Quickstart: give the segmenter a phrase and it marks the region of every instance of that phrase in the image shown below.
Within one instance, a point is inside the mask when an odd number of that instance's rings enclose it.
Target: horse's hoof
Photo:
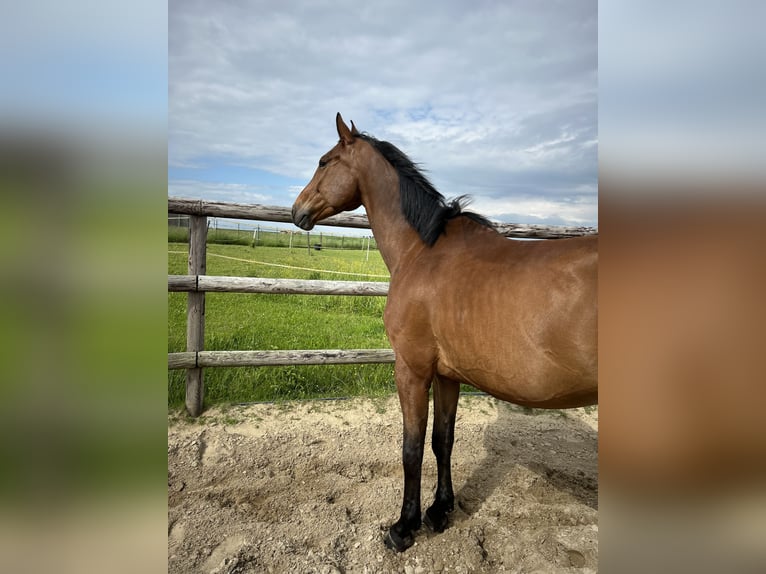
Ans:
[[[426,512],[426,514],[423,518],[423,521],[430,531],[438,533],[443,532],[449,521],[449,512],[441,512],[433,511],[429,508]]]
[[[414,539],[411,534],[401,537],[390,529],[384,540],[385,546],[397,552],[402,552],[414,544]]]
[[[446,529],[448,522],[448,518],[446,513],[442,514],[440,519],[436,519],[432,517],[429,511],[427,510],[423,519],[424,524],[434,533],[442,533]]]

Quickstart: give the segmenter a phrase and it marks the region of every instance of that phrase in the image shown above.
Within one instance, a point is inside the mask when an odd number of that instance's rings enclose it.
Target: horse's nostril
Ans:
[[[311,221],[311,217],[308,211],[294,208],[293,206],[292,215],[293,223],[297,226],[305,230],[312,228]]]

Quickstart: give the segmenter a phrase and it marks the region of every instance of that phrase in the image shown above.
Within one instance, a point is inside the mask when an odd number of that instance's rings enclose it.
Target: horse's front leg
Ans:
[[[387,546],[399,552],[403,551],[414,543],[413,533],[421,527],[421,472],[428,413],[428,392],[431,381],[431,374],[418,374],[398,360],[395,369],[397,388],[403,416],[403,447],[402,452],[404,475],[404,494],[400,518],[390,529],[385,541]]]
[[[447,527],[448,515],[454,509],[454,496],[451,477],[451,456],[454,439],[454,432],[456,413],[459,395],[460,385],[457,381],[438,376],[433,386],[434,404],[434,420],[432,440],[432,449],[437,460],[438,482],[434,502],[426,511],[425,522],[428,527],[435,532],[441,532]]]

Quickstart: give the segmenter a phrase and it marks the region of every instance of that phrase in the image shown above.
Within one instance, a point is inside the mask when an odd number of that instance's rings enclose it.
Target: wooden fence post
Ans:
[[[187,352],[196,352],[204,350],[205,302],[205,292],[189,292],[187,296]],[[205,216],[191,215],[190,220],[188,274],[196,276],[206,274],[206,254],[207,220]],[[195,366],[186,370],[186,408],[191,416],[196,417],[201,413],[203,405],[204,395],[203,369]]]

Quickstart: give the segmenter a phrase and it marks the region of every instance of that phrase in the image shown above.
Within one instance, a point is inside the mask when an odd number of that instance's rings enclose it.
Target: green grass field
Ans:
[[[368,237],[356,236],[329,235],[314,231],[310,232],[294,231],[292,233],[285,231],[280,232],[272,228],[265,227],[255,232],[250,229],[209,228],[207,242],[211,244],[226,244],[256,247],[286,247],[305,248],[309,245],[320,244],[323,248],[361,250],[366,249],[368,244]],[[188,242],[188,228],[182,227],[168,226],[168,242],[183,243]],[[376,249],[376,243],[374,238],[370,237],[370,244],[372,249]]]
[[[389,348],[382,321],[385,297],[316,296],[220,293],[207,293],[206,301],[205,350],[332,349]],[[341,365],[270,367],[210,368],[204,370],[206,406],[222,403],[356,396],[383,396],[395,391],[392,364],[378,365]],[[387,271],[378,251],[326,249],[309,251],[304,245],[292,248],[208,243],[207,275],[309,279],[387,281]],[[184,351],[186,343],[186,293],[168,293],[168,352]],[[177,243],[168,239],[168,274],[186,275],[188,247],[186,243]],[[168,406],[175,407],[183,405],[185,390],[185,370],[168,371]],[[281,265],[304,268],[292,269],[272,265]],[[346,273],[350,275],[331,273],[322,270]]]

